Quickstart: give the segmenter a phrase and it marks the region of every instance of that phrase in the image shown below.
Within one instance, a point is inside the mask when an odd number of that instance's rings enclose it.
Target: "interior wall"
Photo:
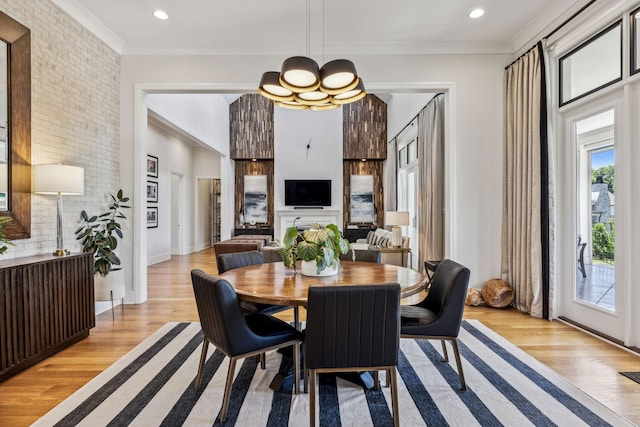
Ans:
[[[435,95],[437,93],[399,93],[392,96],[387,104],[388,114],[388,141],[395,137],[421,111]]]
[[[280,240],[285,230],[280,230],[280,223],[277,212],[284,210],[290,211],[294,209],[284,206],[284,179],[330,179],[332,183],[331,197],[332,201],[330,209],[340,210],[338,224],[343,224],[342,213],[343,176],[342,113],[341,109],[322,111],[289,110],[277,107],[274,111],[274,138],[275,142],[274,203],[275,216],[274,225],[274,238]]]
[[[197,179],[197,202],[196,239],[196,250],[202,250],[211,247],[212,243],[212,238],[211,218],[212,212],[211,205],[211,201],[213,190],[213,179]]]
[[[178,197],[182,199],[174,202],[183,204],[184,210],[184,217],[181,225],[183,242],[186,254],[194,250],[194,232],[193,217],[187,213],[194,212],[188,207],[195,206],[195,190],[191,184],[195,179],[192,170],[194,155],[193,147],[188,143],[150,123],[148,127],[148,153],[158,158],[158,178],[148,178],[149,181],[158,183],[158,203],[147,202],[147,207],[158,207],[158,227],[146,229],[147,239],[147,265],[153,264],[170,259],[172,246],[171,229],[172,210],[171,174],[182,175],[184,193]]]
[[[357,64],[359,72],[368,83],[367,88],[370,92],[420,89],[424,92],[431,92],[448,87],[447,103],[450,108],[446,123],[447,128],[448,154],[446,190],[451,198],[447,206],[447,229],[451,239],[446,255],[469,267],[471,271],[470,286],[480,287],[486,280],[500,276],[500,246],[502,203],[502,168],[496,164],[502,161],[502,87],[504,68],[512,58],[508,55],[490,55],[398,55],[378,56],[354,55],[349,58]],[[281,58],[273,56],[156,56],[122,56],[121,91],[121,139],[133,143],[123,148],[121,155],[122,181],[132,188],[135,186],[134,161],[136,151],[145,148],[145,137],[136,130],[136,117],[140,117],[141,94],[171,87],[183,88],[196,87],[200,90],[235,92],[255,91],[261,72],[281,62]],[[284,179],[280,173],[290,174],[287,168],[296,168],[304,164],[306,142],[294,140],[287,150],[298,153],[283,170],[276,170],[277,180]],[[223,165],[222,177],[229,183],[233,178],[233,170]],[[139,292],[142,299],[146,286],[145,278],[138,274]],[[329,169],[326,165],[335,163],[323,160],[312,165]],[[283,199],[276,184],[276,206]],[[324,152],[331,157],[334,150],[325,148]],[[227,202],[231,201],[228,193],[222,197]]]
[[[64,196],[63,230],[66,249],[77,253],[81,249],[73,234],[80,224],[80,211],[85,210],[91,214],[103,213],[108,207],[108,193],[116,193],[119,188],[119,156],[120,56],[49,0],[0,0],[0,9],[31,30],[31,144],[32,164],[58,163],[83,167],[85,172],[84,195]],[[31,238],[14,241],[2,258],[7,259],[53,252],[56,247],[56,197],[33,194],[31,198]]]

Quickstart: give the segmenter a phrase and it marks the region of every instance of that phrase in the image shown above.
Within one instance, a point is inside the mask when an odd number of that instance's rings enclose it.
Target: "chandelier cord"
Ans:
[[[311,58],[310,53],[310,36],[311,32],[310,27],[310,0],[307,0],[306,5],[306,21],[307,26],[306,33],[306,56]]]
[[[322,62],[324,65],[325,61],[325,0],[322,0]]]

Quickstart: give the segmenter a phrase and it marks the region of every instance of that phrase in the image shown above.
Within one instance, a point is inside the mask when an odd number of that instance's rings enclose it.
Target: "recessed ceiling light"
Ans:
[[[157,18],[163,20],[167,20],[168,18],[168,14],[165,12],[161,10],[157,10],[153,12],[153,15]]]
[[[478,8],[471,11],[468,16],[471,18],[476,19],[484,15],[485,11],[483,9],[479,8]]]

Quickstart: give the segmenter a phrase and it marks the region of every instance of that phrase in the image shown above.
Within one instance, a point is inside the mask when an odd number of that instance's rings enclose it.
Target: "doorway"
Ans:
[[[171,255],[180,255],[185,253],[184,248],[183,224],[184,212],[184,176],[180,174],[172,172],[171,175]]]
[[[625,284],[616,268],[616,260],[625,254],[620,246],[616,244],[616,234],[624,231],[616,229],[616,175],[618,168],[615,153],[619,140],[620,118],[619,99],[613,98],[608,102],[595,102],[565,114],[563,121],[564,128],[560,164],[572,165],[564,175],[562,188],[566,191],[560,205],[560,222],[567,220],[559,247],[571,254],[572,262],[567,256],[561,268],[565,270],[560,281],[562,290],[561,317],[618,340],[623,340],[625,325],[623,297],[626,293]],[[568,230],[574,230],[571,236]],[[618,184],[624,185],[622,179]]]

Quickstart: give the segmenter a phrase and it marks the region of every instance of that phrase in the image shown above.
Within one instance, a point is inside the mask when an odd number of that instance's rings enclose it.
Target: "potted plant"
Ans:
[[[122,269],[113,267],[121,265],[121,261],[115,252],[118,245],[118,240],[123,238],[122,226],[120,221],[126,218],[121,209],[131,208],[126,204],[130,199],[123,196],[123,191],[119,190],[116,195],[110,194],[112,201],[107,211],[98,215],[89,216],[85,210],[81,211],[81,219],[84,224],[75,231],[76,239],[81,242],[83,252],[94,253],[94,274],[95,300],[100,301],[111,301],[113,309],[113,299],[124,299],[126,292],[124,273]]]
[[[12,220],[12,218],[4,216],[0,218],[0,255],[5,253],[9,247],[7,245],[15,246],[15,244],[9,239],[7,237],[4,229],[6,224]]]
[[[301,271],[303,275],[311,275],[324,276],[336,274],[339,264],[340,254],[346,254],[351,248],[349,242],[342,237],[337,225],[329,224],[323,227],[319,224],[314,224],[309,228],[300,233],[296,227],[288,227],[282,240],[283,248],[279,250],[285,266],[295,268],[297,259],[302,260]]]

